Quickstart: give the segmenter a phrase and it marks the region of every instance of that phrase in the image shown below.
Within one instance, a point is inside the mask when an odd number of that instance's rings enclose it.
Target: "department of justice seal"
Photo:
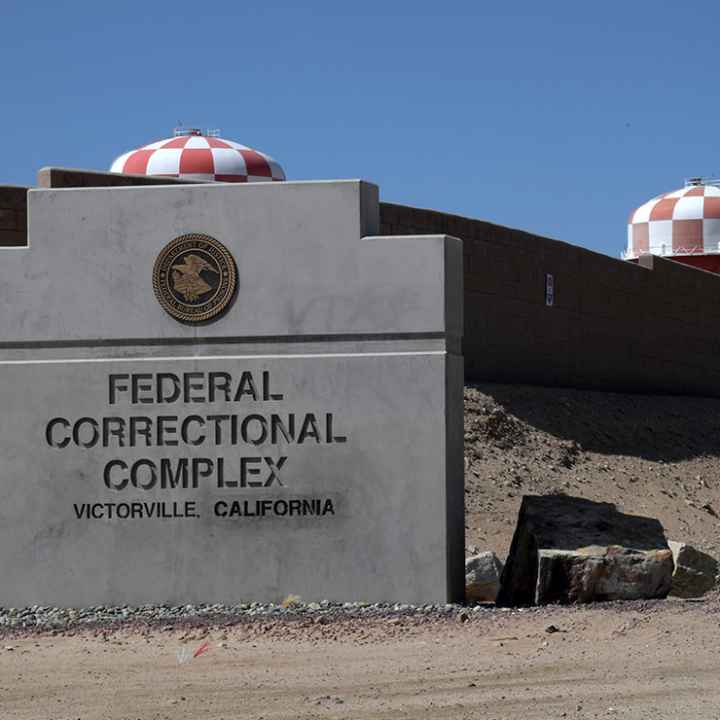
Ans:
[[[153,288],[160,305],[172,316],[181,322],[199,323],[212,319],[226,310],[234,297],[237,281],[237,270],[233,257],[224,245],[208,235],[193,233],[177,237],[166,246],[155,261],[153,272]]]

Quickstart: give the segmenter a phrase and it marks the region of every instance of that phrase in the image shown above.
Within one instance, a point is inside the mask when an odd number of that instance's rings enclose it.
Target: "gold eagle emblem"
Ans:
[[[159,303],[170,315],[180,322],[201,323],[218,317],[229,308],[234,300],[237,286],[237,269],[234,258],[228,249],[216,239],[203,233],[189,233],[177,237],[165,246],[155,260],[152,277],[153,289]]]
[[[174,289],[183,296],[186,301],[195,301],[213,288],[201,277],[200,273],[204,270],[219,274],[217,268],[213,267],[208,261],[194,254],[184,255],[182,264],[177,264],[172,266],[173,272],[172,274]]]

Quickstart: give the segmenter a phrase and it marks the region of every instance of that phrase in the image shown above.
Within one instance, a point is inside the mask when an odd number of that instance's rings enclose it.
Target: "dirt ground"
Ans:
[[[600,718],[720,718],[720,598],[715,595],[698,602],[676,600],[513,611],[494,609],[468,613],[468,620],[413,617],[335,620],[325,625],[306,621],[255,621],[217,628],[88,630],[57,634],[0,635],[0,720],[128,720],[324,718],[467,718],[493,719]],[[466,527],[468,547],[507,554],[522,494],[558,492],[614,502],[625,512],[659,517],[671,539],[687,541],[718,557],[720,553],[720,399],[652,397],[487,384],[466,389]]]
[[[261,622],[221,629],[161,632],[122,631],[104,636],[87,631],[71,636],[52,635],[5,638],[0,653],[0,715],[7,720],[160,720],[249,718],[259,720],[311,718],[460,719],[636,718],[658,720],[720,717],[720,602],[716,599],[700,603],[672,600],[664,602],[511,612],[496,610],[471,616],[465,623],[455,620],[384,619],[343,621],[322,625],[281,622],[268,626]],[[191,655],[206,643],[209,648],[196,658]]]

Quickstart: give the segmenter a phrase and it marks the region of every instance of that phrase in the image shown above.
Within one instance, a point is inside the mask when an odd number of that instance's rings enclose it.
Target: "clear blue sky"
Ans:
[[[2,0],[0,57],[2,88],[0,184],[33,184],[37,169],[44,165],[106,169],[119,153],[169,135],[176,123],[221,128],[223,136],[267,152],[281,161],[290,179],[364,178],[380,184],[382,199],[464,214],[549,235],[616,256],[624,246],[628,211],[658,193],[679,188],[687,176],[720,173],[714,138],[720,116],[716,51],[720,3],[699,0],[691,4],[663,2],[452,2],[224,2],[42,2]]]

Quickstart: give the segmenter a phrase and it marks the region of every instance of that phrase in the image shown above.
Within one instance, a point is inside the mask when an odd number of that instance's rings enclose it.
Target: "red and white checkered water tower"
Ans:
[[[285,180],[284,170],[273,158],[261,152],[227,139],[219,137],[219,131],[209,130],[175,128],[173,137],[157,141],[123,154],[112,163],[110,172],[179,178],[209,182],[268,182]]]
[[[684,188],[655,197],[632,212],[629,219],[627,251],[622,255],[626,260],[635,261],[644,253],[667,257],[676,261],[715,273],[720,273],[720,178],[692,178],[687,180]]]

